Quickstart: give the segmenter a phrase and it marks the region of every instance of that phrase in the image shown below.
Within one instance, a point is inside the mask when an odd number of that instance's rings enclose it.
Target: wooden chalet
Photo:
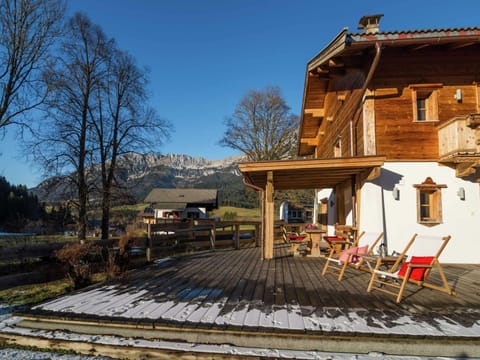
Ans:
[[[321,51],[307,63],[298,148],[299,160],[254,162],[239,164],[246,184],[263,193],[264,247],[263,257],[273,257],[273,194],[276,189],[316,188],[320,198],[327,199],[328,233],[335,223],[351,225],[361,230],[384,231],[388,251],[401,250],[412,233],[452,235],[452,241],[442,256],[442,261],[456,263],[477,263],[480,244],[476,238],[476,225],[480,220],[479,172],[480,159],[480,28],[410,30],[381,32],[379,24],[382,15],[363,16],[359,24],[360,33],[351,33],[345,28]]]

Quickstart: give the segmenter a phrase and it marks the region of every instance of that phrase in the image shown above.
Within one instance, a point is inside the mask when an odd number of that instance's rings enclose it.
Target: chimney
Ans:
[[[364,16],[359,20],[358,29],[364,29],[364,33],[367,34],[374,34],[379,32],[379,23],[382,16],[383,18],[383,14],[377,14],[373,15],[368,15]]]

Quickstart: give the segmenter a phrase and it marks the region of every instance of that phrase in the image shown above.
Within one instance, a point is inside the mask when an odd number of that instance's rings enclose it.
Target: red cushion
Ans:
[[[294,235],[291,235],[287,237],[289,238],[287,239],[295,241],[300,241],[304,239],[303,237]]]
[[[418,257],[412,256],[412,257],[409,262],[407,262],[403,263],[398,273],[398,275],[404,277],[407,271],[408,265],[408,264],[425,265],[431,265],[431,264],[434,259],[435,258],[431,256],[427,257]],[[421,281],[425,280],[424,279],[425,271],[426,273],[427,268],[423,268],[419,267],[420,268],[413,268],[411,272],[410,273],[410,279]]]
[[[345,238],[334,236],[324,236],[324,239],[327,241],[343,241],[344,239]]]

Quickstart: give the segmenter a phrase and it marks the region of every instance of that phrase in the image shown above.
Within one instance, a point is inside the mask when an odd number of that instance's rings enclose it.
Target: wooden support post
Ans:
[[[261,255],[262,259],[264,259],[265,251],[264,252],[265,246],[265,217],[266,219],[265,212],[265,191],[261,191],[260,194],[261,215],[261,230],[260,237],[261,251]]]
[[[274,206],[273,195],[274,191],[273,182],[273,172],[269,171],[267,174],[267,181],[265,191],[265,227],[264,252],[264,259],[273,259],[274,235]]]
[[[235,242],[234,246],[236,250],[240,249],[240,226],[239,224],[235,224],[235,228],[234,237]]]
[[[151,229],[151,225],[149,222],[147,229],[147,235],[146,254],[146,260],[147,262],[151,262],[151,252],[152,244]]]

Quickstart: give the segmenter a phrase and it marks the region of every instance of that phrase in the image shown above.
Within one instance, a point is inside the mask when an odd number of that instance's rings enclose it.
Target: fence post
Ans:
[[[210,230],[210,242],[211,250],[215,250],[216,232],[216,228],[215,223],[212,223],[211,226],[212,226]]]
[[[151,250],[152,246],[151,229],[151,225],[152,224],[148,223],[147,230],[147,237],[146,256],[146,260],[147,262],[151,262]]]
[[[240,249],[240,226],[239,224],[235,224],[235,236],[234,234],[235,241],[235,245],[234,245],[236,250]]]

